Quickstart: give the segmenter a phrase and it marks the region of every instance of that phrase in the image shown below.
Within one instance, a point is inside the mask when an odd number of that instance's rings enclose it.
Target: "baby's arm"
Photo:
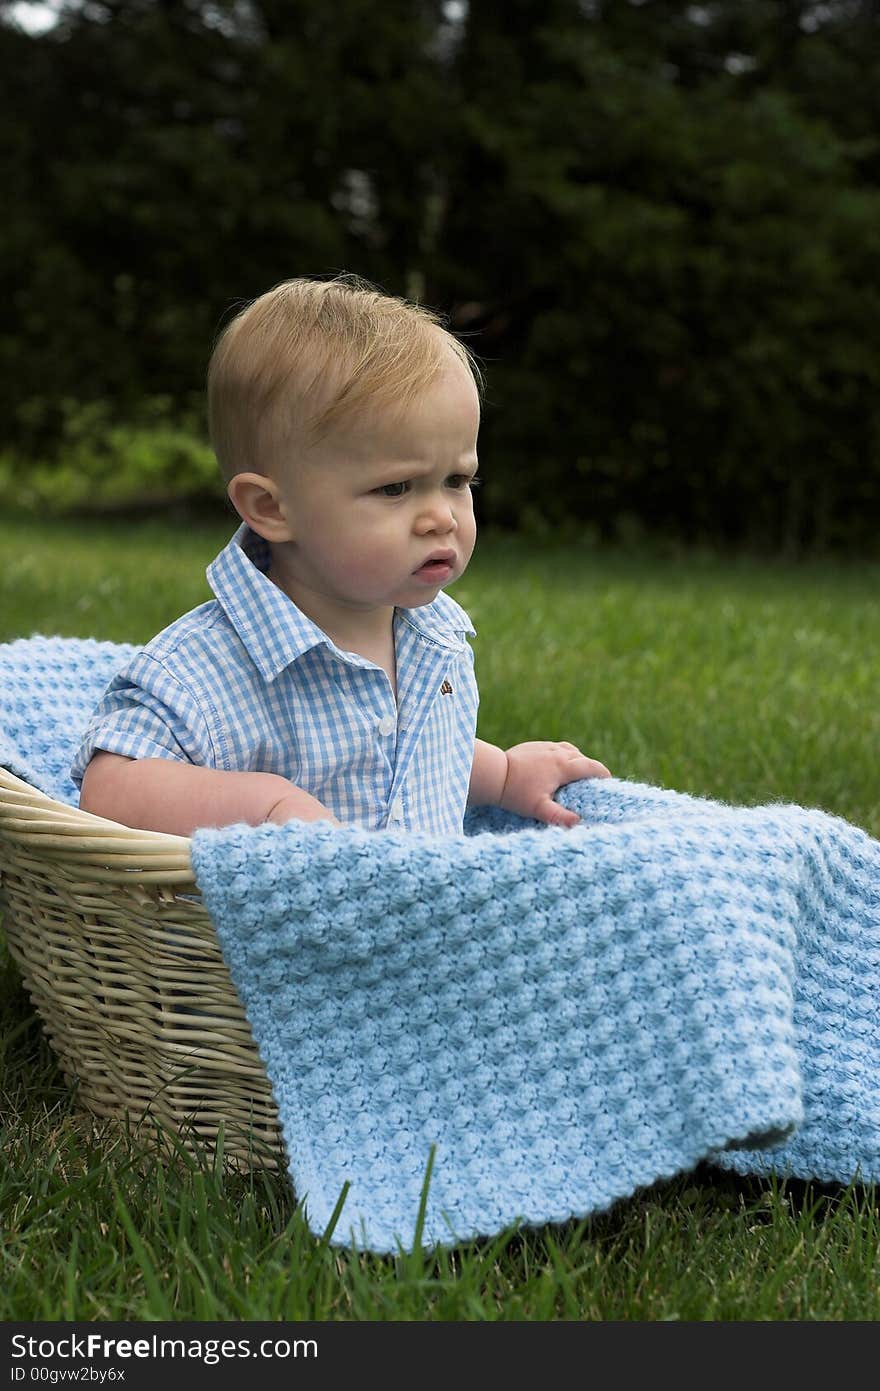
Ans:
[[[468,800],[470,805],[495,805],[523,816],[566,827],[578,824],[578,815],[553,801],[553,794],[562,786],[582,778],[611,776],[603,764],[584,755],[572,744],[565,742],[533,741],[514,746],[506,751],[477,738],[475,745]]]
[[[267,821],[279,824],[292,819],[311,821],[323,819],[340,824],[321,802],[283,777],[272,773],[224,771],[169,759],[134,759],[98,749],[87,766],[83,780],[80,802],[81,809],[131,827],[188,836],[199,827],[244,823],[256,825]]]

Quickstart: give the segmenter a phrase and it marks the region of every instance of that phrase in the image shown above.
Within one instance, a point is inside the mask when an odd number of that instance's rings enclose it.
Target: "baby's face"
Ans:
[[[413,404],[396,413],[374,407],[363,416],[336,429],[278,480],[292,539],[284,545],[283,570],[292,597],[309,592],[349,610],[422,606],[464,572],[474,547],[475,527],[471,482],[476,472],[479,399],[471,374],[451,353],[449,367]]]

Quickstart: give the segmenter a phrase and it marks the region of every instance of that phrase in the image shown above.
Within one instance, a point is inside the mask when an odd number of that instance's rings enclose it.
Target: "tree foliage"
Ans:
[[[11,203],[0,231],[0,262],[10,289],[0,308],[0,395],[15,456],[50,459],[70,436],[71,401],[95,405],[108,430],[142,420],[144,400],[172,400],[181,420],[197,408],[212,339],[233,307],[287,276],[351,270],[442,310],[484,361],[489,384],[483,438],[485,520],[507,525],[661,528],[676,535],[781,545],[873,548],[880,518],[880,14],[872,0],[715,0],[698,7],[673,0],[472,0],[471,5],[412,0],[68,0],[56,26],[37,36],[15,27],[11,5],[0,3],[0,141]]]

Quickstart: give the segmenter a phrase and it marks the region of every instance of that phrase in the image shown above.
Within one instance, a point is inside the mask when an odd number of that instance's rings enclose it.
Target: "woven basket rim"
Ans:
[[[0,835],[24,845],[37,846],[50,857],[54,852],[89,863],[106,865],[109,869],[127,866],[128,874],[136,860],[146,869],[163,877],[192,876],[191,838],[154,831],[134,829],[63,803],[42,792],[4,768],[0,767]]]

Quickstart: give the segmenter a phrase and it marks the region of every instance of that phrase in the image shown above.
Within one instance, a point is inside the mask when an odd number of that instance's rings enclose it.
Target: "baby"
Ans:
[[[578,818],[552,799],[560,785],[609,771],[568,742],[526,742],[505,750],[476,738],[477,694],[468,616],[443,590],[463,574],[476,542],[473,502],[480,409],[479,372],[465,347],[425,308],[388,296],[350,275],[327,281],[297,279],[280,284],[239,313],[220,336],[207,373],[212,444],[242,525],[206,573],[215,598],[178,619],[140,651],[112,682],[95,712],[72,767],[84,809],[130,826],[188,835],[201,826],[325,819],[337,824],[460,834],[466,805],[493,805],[566,828]]]

